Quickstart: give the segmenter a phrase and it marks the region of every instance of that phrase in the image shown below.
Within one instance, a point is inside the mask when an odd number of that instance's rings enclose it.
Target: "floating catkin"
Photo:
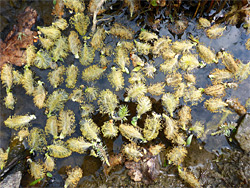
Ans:
[[[74,65],[69,66],[66,70],[66,77],[67,77],[65,81],[66,81],[66,87],[70,88],[74,88],[77,81],[78,71],[78,67]]]

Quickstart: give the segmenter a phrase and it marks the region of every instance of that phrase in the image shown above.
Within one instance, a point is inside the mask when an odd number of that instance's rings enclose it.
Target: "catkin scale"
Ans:
[[[83,36],[84,35],[86,34],[88,26],[89,26],[90,22],[90,20],[88,16],[86,15],[83,14],[85,13],[76,13],[73,18],[70,19],[72,20],[70,20],[72,24],[73,25],[74,25],[76,30],[77,30],[79,34]]]
[[[216,84],[218,85],[213,85],[208,87],[204,89],[204,93],[207,93],[205,94],[210,95],[214,97],[224,97],[226,93],[225,92],[225,86],[221,84]]]
[[[64,0],[63,2],[65,6],[69,9],[70,9],[76,13],[81,12],[83,12],[85,9],[85,5],[84,0]]]
[[[134,84],[129,87],[127,91],[128,99],[136,100],[140,97],[144,95],[147,91],[147,87],[142,83],[137,83],[139,84]]]
[[[58,19],[53,22],[52,21],[52,25],[62,30],[64,30],[68,27],[67,20],[63,19],[64,18],[60,18]]]
[[[151,85],[147,88],[147,91],[152,95],[154,95],[158,96],[164,93],[164,89],[165,85],[164,82],[158,82],[160,83],[156,83]]]
[[[120,67],[123,72],[126,72],[126,66],[129,65],[130,62],[129,59],[127,50],[121,47],[118,47],[114,50],[116,51],[116,55],[114,60],[119,67]]]
[[[173,94],[169,93],[167,93],[163,95],[162,98],[162,103],[163,105],[167,110],[170,114],[171,117],[173,117],[173,113],[175,109],[176,109],[179,104],[179,98],[176,98]]]
[[[223,102],[221,98],[211,98],[208,100],[206,100],[204,104],[206,108],[210,111],[214,113],[218,113],[219,111],[219,113],[223,112],[228,105],[227,103]]]
[[[102,49],[102,48],[104,45],[104,43],[103,42],[106,36],[106,34],[104,28],[98,28],[94,35],[93,36],[90,43],[95,50]]]
[[[53,40],[55,40],[59,38],[61,34],[60,30],[57,28],[52,26],[46,27],[38,27],[40,26],[36,27],[47,37]]]
[[[145,41],[146,42],[156,40],[158,39],[158,36],[154,33],[149,32],[146,30],[142,30],[139,35],[139,39]]]
[[[206,31],[207,36],[211,39],[214,39],[218,38],[222,36],[224,31],[226,28],[227,27],[221,27],[220,25],[216,24],[215,24]]]
[[[191,187],[196,188],[200,188],[201,186],[198,180],[192,173],[187,171],[185,167],[182,171],[181,167],[178,167],[179,176],[188,183]]]

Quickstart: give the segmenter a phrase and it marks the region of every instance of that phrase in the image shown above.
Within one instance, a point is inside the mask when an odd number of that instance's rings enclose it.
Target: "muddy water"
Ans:
[[[81,155],[74,152],[70,157],[56,160],[57,169],[53,174],[53,178],[48,180],[47,184],[37,186],[63,187],[66,176],[66,166],[80,166],[83,171],[83,177],[79,183],[79,187],[94,187],[104,185],[113,185],[114,180],[117,186],[122,186],[130,185],[130,179],[126,174],[125,167],[120,166],[108,177],[104,177],[102,170],[102,164],[99,159],[89,156],[89,153]],[[203,31],[196,28],[197,24],[196,19],[189,19],[188,27],[183,34],[176,35],[169,31],[167,25],[167,20],[162,20],[157,32],[160,37],[168,36],[174,41],[179,39],[184,40],[191,35],[199,37],[200,42],[212,48],[217,52],[223,49],[229,52],[244,63],[250,62],[250,53],[245,48],[245,43],[247,39],[246,31],[242,27],[228,26],[222,37],[214,40],[209,39]],[[6,94],[1,84],[1,101],[0,105],[1,111],[0,124],[1,128],[0,137],[0,147],[5,149],[8,147],[10,139],[16,132],[7,128],[3,125],[3,121],[10,115],[17,114],[35,114],[37,119],[32,122],[32,126],[44,128],[46,121],[44,110],[40,110],[32,104],[32,97],[25,95],[24,89],[20,86],[14,87],[13,92],[18,100],[14,111],[7,110],[3,104],[3,99]],[[213,153],[221,153],[223,148],[233,149],[231,144],[225,136],[211,136],[208,133],[205,139],[199,140],[194,139],[190,147],[188,156],[185,161],[185,165],[191,168],[195,168],[200,165],[212,165]],[[24,10],[26,6],[31,6],[37,10],[41,18],[40,23],[49,26],[53,19],[51,15],[52,3],[48,1],[20,2],[16,1],[15,5],[11,5],[7,2],[1,1],[1,18],[3,21],[1,27],[1,37],[5,36],[6,32],[16,19],[16,16]],[[143,28],[149,29],[147,22],[143,20],[144,15],[138,16],[131,20],[127,11],[122,11],[119,8],[116,13],[111,17],[110,21],[103,22],[101,23],[108,31],[113,22],[118,22],[132,29],[137,37],[142,27]],[[203,107],[203,102],[210,97],[203,95],[205,99],[196,106],[192,106],[192,124],[199,120],[205,124],[205,131],[215,130],[223,114],[213,114]],[[221,63],[208,65],[201,69],[196,69],[192,72],[196,76],[197,82],[195,86],[203,88],[212,84],[208,77],[209,73],[215,68],[222,68]],[[237,89],[227,89],[227,94],[223,99],[236,96],[243,105],[249,97],[250,77],[241,83]],[[160,181],[158,185],[168,187],[172,186],[177,187],[185,187],[182,181],[178,180],[176,173],[176,169],[170,168],[168,172],[160,177]],[[103,142],[107,147],[108,154],[118,153],[126,140],[120,135],[113,140],[103,138]],[[37,78],[45,83],[48,93],[52,93],[53,89],[47,79],[47,75],[50,70],[40,70],[36,68],[32,68]],[[125,103],[124,100],[125,89],[114,93],[118,96],[120,102],[129,105],[130,113],[129,122],[136,114],[135,109],[136,103]],[[76,123],[80,121],[81,117],[79,104],[69,101],[65,104],[65,109],[69,109],[75,111]],[[108,81],[106,77],[109,72],[105,72],[105,76],[93,84],[101,90],[107,88],[114,91]],[[72,54],[63,61],[66,66],[74,64],[79,66],[79,72],[83,71],[85,67],[80,64],[78,60],[74,59]],[[100,126],[109,119],[108,116],[102,116],[97,110],[92,117],[95,122]],[[155,75],[154,79],[147,79],[146,84],[147,85],[165,80],[165,75],[158,70]],[[160,101],[160,97],[155,97],[148,94],[155,103],[153,110],[159,113],[162,113],[162,106],[157,105]],[[155,58],[143,55],[142,58],[148,61],[153,61],[157,69],[163,61],[161,58]],[[105,40],[106,45],[116,46],[118,39],[108,35]],[[23,179],[22,186],[26,186],[33,181],[28,172]],[[155,143],[161,142],[167,145],[170,145],[161,132]],[[239,117],[236,113],[232,113],[226,120],[236,122]],[[92,84],[78,79],[76,86],[82,85],[89,86]],[[77,126],[75,133],[71,137],[77,137],[82,134]],[[123,74],[125,79],[125,88],[129,86],[128,81],[129,75]],[[96,52],[94,63],[98,62],[101,53]],[[70,93],[73,90],[67,89],[64,82],[60,87]],[[174,90],[170,87],[165,86],[165,91],[170,92]],[[108,66],[107,71],[116,63],[112,62]],[[37,155],[36,160],[41,159],[42,155]],[[139,122],[139,126],[143,127],[143,121]],[[112,56],[107,58],[112,61],[114,57]],[[128,70],[133,69],[132,64]],[[162,156],[162,162],[164,162],[164,156]],[[48,138],[50,144],[52,139]],[[139,187],[140,184],[133,184]],[[97,109],[97,104],[94,103]],[[22,70],[23,68],[16,68]],[[184,104],[182,100],[181,105]],[[198,159],[205,159],[199,161]],[[110,15],[105,16],[110,17]]]

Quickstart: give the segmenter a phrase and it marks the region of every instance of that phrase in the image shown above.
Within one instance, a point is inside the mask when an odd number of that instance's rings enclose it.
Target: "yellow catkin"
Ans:
[[[33,95],[34,99],[33,97],[34,104],[39,108],[41,108],[45,107],[45,101],[47,93],[44,87],[43,86],[43,82],[39,81],[38,80],[38,85],[35,89]]]
[[[139,146],[136,145],[136,143],[132,142],[130,144],[126,144],[123,148],[123,151],[122,152],[124,153],[128,160],[132,160],[136,162],[140,161],[141,159],[142,156],[143,158],[143,154]]]
[[[13,78],[12,69],[13,69],[11,64],[10,64],[7,63],[3,65],[1,72],[1,79],[2,83],[6,88],[6,89],[8,92],[11,88],[13,84]]]
[[[36,116],[34,115],[14,115],[16,116],[12,116],[8,117],[8,119],[4,121],[5,125],[10,128],[16,129],[21,128],[24,126],[28,125],[32,120],[36,119]]]
[[[186,148],[180,146],[176,146],[178,147],[175,147],[166,155],[168,160],[172,163],[177,166],[178,165],[179,165],[183,162],[186,155],[187,155],[187,151]]]
[[[95,65],[91,66],[85,69],[82,73],[82,79],[86,81],[94,81],[100,78],[103,73],[106,69],[107,68],[101,68],[97,66],[99,65]]]
[[[65,81],[66,81],[66,87],[70,88],[74,88],[77,81],[78,71],[78,67],[74,65],[69,66],[66,70],[66,75],[67,77]]]
[[[77,153],[83,154],[87,149],[93,145],[92,143],[88,142],[85,141],[83,137],[78,137],[80,138],[71,138],[67,140],[68,148],[74,152],[79,152]]]
[[[58,138],[58,121],[56,116],[50,116],[47,120],[45,128],[45,132],[48,134],[49,134],[53,135],[54,139]]]
[[[180,168],[182,167],[178,167],[179,176],[193,188],[200,188],[201,186],[201,185],[198,180],[192,173],[187,171],[186,168],[182,169]]]
[[[106,90],[101,91],[98,102],[100,112],[103,114],[107,113],[108,114],[112,116],[118,104],[118,100],[116,95],[108,89]]]
[[[102,49],[104,45],[104,43],[103,42],[106,36],[106,34],[104,28],[98,28],[94,35],[93,35],[92,39],[90,43],[95,50]]]
[[[43,165],[32,161],[30,164],[30,171],[31,175],[35,178],[33,179],[37,179],[44,178],[45,174],[44,170]]]
[[[148,115],[145,121],[143,132],[145,138],[149,141],[153,140],[154,139],[158,136],[159,132],[160,128],[161,130],[161,125],[160,120],[161,122],[161,116],[155,113],[153,113],[153,116],[149,117]]]
[[[124,80],[121,69],[117,69],[114,67],[111,68],[111,72],[108,76],[108,79],[111,84],[115,89],[117,91],[121,90],[124,86]]]
[[[65,71],[65,67],[63,65],[56,68],[56,69],[48,73],[48,79],[50,83],[53,87],[53,88],[57,88],[63,81],[63,75]]]
[[[61,110],[59,114],[58,125],[58,129],[60,133],[61,131],[60,135],[60,139],[62,139],[66,137],[66,136],[70,136],[71,134],[75,132],[75,115],[73,111],[69,110],[66,111],[62,110]]]
[[[100,141],[100,138],[98,137],[100,130],[98,126],[94,123],[92,119],[88,118],[85,118],[80,121],[80,127],[81,125],[80,129],[82,133],[82,134],[87,140],[92,141]]]
[[[79,182],[82,177],[82,175],[83,173],[81,168],[77,166],[75,167],[71,170],[67,172],[68,177],[67,178],[65,181],[65,183],[64,188],[71,187],[73,187],[71,188],[77,187],[78,182]]]
[[[206,31],[207,36],[211,39],[215,39],[220,37],[224,34],[223,33],[226,28],[227,27],[223,27],[217,24],[214,25]]]
[[[49,171],[53,171],[53,170],[55,167],[55,162],[53,157],[51,157],[47,154],[45,154],[46,158],[45,159],[44,166],[44,170]]]
[[[101,130],[102,130],[103,136],[109,138],[113,138],[117,136],[118,134],[118,127],[116,126],[115,125],[113,120],[108,121],[104,122],[104,123]]]
[[[86,34],[88,26],[89,26],[90,22],[90,20],[88,16],[86,15],[83,14],[85,13],[76,13],[73,18],[70,19],[72,20],[70,20],[73,25],[74,25],[76,30],[77,30],[79,34],[83,36],[84,35]]]
[[[41,152],[47,144],[47,142],[45,136],[44,130],[36,127],[35,127],[33,128],[32,128],[28,137],[28,142],[31,149],[37,151],[37,152]]]
[[[139,140],[137,139],[145,140],[142,135],[136,128],[131,125],[127,124],[120,124],[119,129],[122,135],[126,138],[131,141],[134,139],[136,139]]]
[[[28,95],[32,95],[35,89],[34,84],[33,73],[30,69],[26,67],[24,71],[24,73],[22,79],[22,85],[26,91],[27,96]]]
[[[81,43],[79,39],[78,35],[75,31],[71,31],[69,36],[68,37],[69,48],[72,53],[76,59],[79,59],[79,54],[81,47]]]
[[[39,50],[36,55],[34,62],[34,65],[40,69],[46,69],[50,67],[51,59],[51,58],[47,52],[43,50]]]
[[[57,141],[55,141],[54,144],[48,146],[48,148],[50,156],[57,158],[64,158],[69,157],[72,153],[72,151],[66,147],[66,145],[63,141],[59,140]]]
[[[12,92],[7,92],[7,94],[5,98],[4,99],[4,103],[6,107],[7,108],[13,110],[14,110],[15,100],[14,96],[13,96]]]
[[[164,93],[164,89],[165,85],[164,82],[158,82],[160,83],[153,84],[148,87],[147,90],[151,95],[155,95],[158,96]]]
[[[115,23],[110,30],[109,33],[110,34],[114,35],[123,39],[133,39],[133,33],[128,29],[124,26],[121,25],[117,23]]]
[[[62,59],[67,57],[68,56],[69,46],[68,42],[66,37],[61,36],[58,40],[55,41],[55,45],[54,46],[51,50],[52,56],[52,60],[55,62],[59,61],[57,60],[62,60]]]

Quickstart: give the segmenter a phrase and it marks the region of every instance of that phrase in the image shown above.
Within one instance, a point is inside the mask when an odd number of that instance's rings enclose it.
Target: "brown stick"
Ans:
[[[96,18],[97,15],[102,5],[104,4],[105,0],[100,0],[100,1],[97,5],[95,10],[93,14],[93,19],[92,32],[95,32],[96,28],[96,25],[98,21]]]

